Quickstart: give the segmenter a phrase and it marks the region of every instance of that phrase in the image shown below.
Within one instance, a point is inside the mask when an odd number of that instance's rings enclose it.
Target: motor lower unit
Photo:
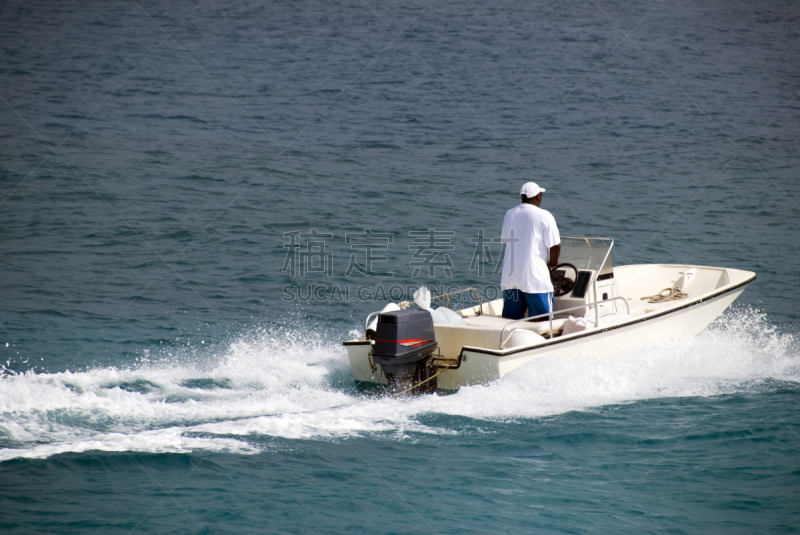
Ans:
[[[437,390],[436,370],[432,360],[432,354],[437,349],[432,318],[429,311],[416,309],[407,309],[379,314],[375,333],[372,357],[375,363],[381,366],[388,382],[389,392],[393,394],[406,393],[431,393]]]

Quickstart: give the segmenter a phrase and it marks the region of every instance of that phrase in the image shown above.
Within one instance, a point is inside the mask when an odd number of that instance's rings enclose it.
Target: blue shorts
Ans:
[[[552,312],[553,293],[527,293],[523,292],[518,289],[503,290],[504,303],[503,306],[502,317],[509,319],[519,319]]]

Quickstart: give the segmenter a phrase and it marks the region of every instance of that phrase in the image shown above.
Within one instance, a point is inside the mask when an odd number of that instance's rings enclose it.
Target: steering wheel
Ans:
[[[554,287],[554,296],[557,297],[563,296],[569,294],[574,289],[578,275],[578,270],[574,265],[567,263],[562,263],[557,265],[554,269],[550,271],[550,275],[551,281]],[[563,271],[558,270],[563,267],[567,267],[572,269],[575,275],[574,280],[565,276]]]

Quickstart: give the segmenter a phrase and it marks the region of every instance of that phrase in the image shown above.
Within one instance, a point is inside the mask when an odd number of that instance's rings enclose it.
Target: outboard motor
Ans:
[[[437,390],[437,378],[429,379],[437,372],[430,357],[437,347],[431,313],[425,310],[407,309],[379,314],[375,332],[372,358],[376,364],[380,365],[388,381],[390,394],[402,393],[408,391],[415,393],[431,393]]]

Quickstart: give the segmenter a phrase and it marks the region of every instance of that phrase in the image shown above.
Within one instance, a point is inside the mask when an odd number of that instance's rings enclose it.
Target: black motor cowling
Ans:
[[[435,373],[431,356],[437,347],[431,314],[427,310],[407,309],[379,314],[375,333],[372,358],[383,370],[388,382],[390,393],[394,394],[406,392],[421,393],[435,392],[437,387],[436,378],[430,379]]]

